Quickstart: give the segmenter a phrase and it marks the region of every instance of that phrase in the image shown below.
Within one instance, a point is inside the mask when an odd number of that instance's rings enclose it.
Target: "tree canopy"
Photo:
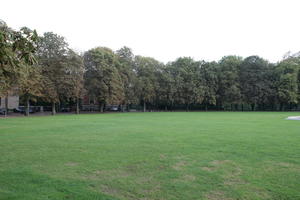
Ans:
[[[96,47],[79,54],[72,50],[64,37],[49,31],[39,37],[36,31],[25,27],[16,31],[7,26],[5,22],[0,21],[0,97],[6,97],[13,93],[17,93],[25,100],[24,103],[28,109],[31,102],[47,104],[52,105],[53,115],[62,105],[75,106],[78,114],[85,97],[88,96],[90,101],[87,103],[97,106],[102,113],[106,105],[116,105],[121,107],[123,111],[132,107],[137,107],[144,111],[151,110],[207,110],[211,109],[218,110],[270,110],[299,109],[300,95],[300,53],[286,55],[279,63],[271,63],[256,55],[244,58],[234,55],[225,56],[218,61],[197,61],[190,57],[181,57],[165,64],[153,58],[135,55],[131,49],[125,46],[115,51],[106,47]]]

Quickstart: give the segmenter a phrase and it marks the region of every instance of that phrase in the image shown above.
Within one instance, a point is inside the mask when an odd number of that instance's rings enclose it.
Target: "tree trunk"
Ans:
[[[30,97],[26,97],[26,105],[25,112],[25,116],[29,116],[30,103],[29,98]]]
[[[242,107],[242,111],[244,111],[244,104],[242,104],[241,107]]]
[[[104,103],[102,102],[100,102],[100,112],[103,113],[104,111]]]
[[[5,117],[7,117],[8,113],[8,92],[5,98]]]
[[[56,113],[55,102],[52,102],[52,115],[55,115]]]
[[[206,103],[205,105],[205,111],[209,110],[208,109],[208,105]]]
[[[79,98],[77,98],[76,101],[76,114],[79,114],[80,111],[79,106]]]
[[[186,112],[190,111],[189,110],[189,104],[187,104],[186,107]]]
[[[146,102],[144,100],[143,105],[143,112],[146,112]]]
[[[167,104],[165,107],[165,111],[168,111]]]
[[[255,104],[251,104],[251,109],[253,112],[255,108]]]

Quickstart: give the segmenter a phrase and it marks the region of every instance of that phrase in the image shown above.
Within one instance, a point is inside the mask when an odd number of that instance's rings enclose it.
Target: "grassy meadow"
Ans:
[[[126,113],[104,114],[62,115],[55,116],[33,117],[0,118],[0,200],[58,200],[62,199],[79,200],[202,200],[256,200],[261,199],[284,200],[295,200],[300,199],[300,121],[294,121],[284,120],[287,116],[300,115],[300,113],[274,112],[163,112],[159,113]]]

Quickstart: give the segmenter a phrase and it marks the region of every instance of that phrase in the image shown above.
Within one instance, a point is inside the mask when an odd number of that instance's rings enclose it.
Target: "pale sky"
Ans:
[[[84,51],[97,46],[105,46],[115,50],[125,45],[131,48],[134,54],[153,57],[165,63],[181,56],[190,56],[197,60],[203,59],[208,61],[217,60],[226,55],[238,55],[245,57],[252,55],[258,55],[272,62],[278,62],[287,51],[300,52],[300,0],[294,0],[160,0],[49,0],[0,0],[1,9],[0,14],[0,19],[4,20],[11,27],[17,29],[23,26],[38,30],[39,35],[49,30],[65,37],[72,48],[78,51]]]

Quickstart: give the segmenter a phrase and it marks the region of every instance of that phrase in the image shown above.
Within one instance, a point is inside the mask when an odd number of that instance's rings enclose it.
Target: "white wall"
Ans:
[[[8,99],[8,108],[11,109],[17,108],[19,105],[19,96],[9,96]],[[0,108],[5,108],[5,98],[3,97],[2,96],[1,101]]]

